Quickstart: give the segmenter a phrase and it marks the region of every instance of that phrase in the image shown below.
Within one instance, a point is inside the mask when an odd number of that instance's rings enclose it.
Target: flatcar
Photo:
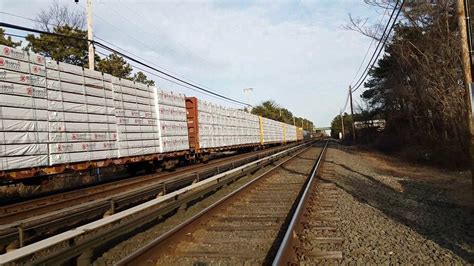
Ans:
[[[306,134],[303,130],[294,126],[251,114],[237,109],[222,106],[161,88],[118,78],[104,73],[49,59],[37,54],[0,45],[0,180],[18,181],[70,171],[80,171],[117,165],[127,165],[131,169],[148,165],[171,168],[182,160],[194,161],[207,160],[211,153],[228,150],[255,149],[304,140]]]

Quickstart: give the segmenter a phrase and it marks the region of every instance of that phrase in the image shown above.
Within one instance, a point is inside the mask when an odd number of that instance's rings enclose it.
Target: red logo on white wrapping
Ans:
[[[37,62],[42,64],[43,62],[43,58],[42,57],[38,55],[36,58],[37,60],[36,59]]]
[[[4,54],[6,55],[10,55],[10,49],[8,47],[4,47],[3,50]]]
[[[0,65],[3,66],[4,66],[5,63],[3,58],[0,58]]]
[[[20,77],[20,81],[22,82],[26,82],[27,81],[27,77],[25,75],[21,75]]]
[[[27,93],[28,95],[32,95],[33,93],[33,89],[30,87],[27,88]]]

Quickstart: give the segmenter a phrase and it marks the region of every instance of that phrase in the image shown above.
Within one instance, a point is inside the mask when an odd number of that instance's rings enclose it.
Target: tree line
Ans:
[[[293,124],[299,127],[312,132],[314,128],[314,124],[309,120],[301,117],[297,117],[293,115],[291,111],[278,105],[275,101],[267,100],[256,106],[252,108],[251,113],[257,115],[271,119],[289,124]]]
[[[467,125],[468,110],[465,103],[466,94],[462,70],[461,52],[455,0],[436,0],[434,1],[405,1],[402,11],[402,19],[394,26],[394,32],[386,46],[382,57],[378,60],[378,64],[369,71],[369,78],[364,85],[366,89],[361,96],[366,106],[355,119],[368,120],[381,118],[386,120],[386,127],[379,139],[389,140],[391,146],[400,147],[405,147],[413,145],[436,148],[452,148],[467,155],[469,154],[469,133]],[[369,27],[364,26],[367,21],[360,19],[351,19],[347,29],[355,30],[378,41],[382,37],[377,35],[374,28],[381,26]],[[368,4],[386,9],[387,2],[378,0],[367,0]]]

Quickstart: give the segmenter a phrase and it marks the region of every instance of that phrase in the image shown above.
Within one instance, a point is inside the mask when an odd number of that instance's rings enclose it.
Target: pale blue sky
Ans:
[[[295,115],[309,118],[318,126],[327,126],[344,103],[348,86],[352,80],[370,42],[368,38],[340,28],[348,21],[348,13],[369,18],[369,22],[376,22],[380,17],[379,12],[362,1],[338,1],[334,0],[308,1],[144,1],[119,0],[94,0],[94,31],[95,35],[150,61],[156,65],[186,79],[194,81],[224,95],[244,101],[243,89],[249,87],[255,88],[250,100],[253,105],[270,98],[292,111]],[[0,4],[1,11],[32,18],[43,8],[47,7],[52,1],[2,0]],[[153,77],[162,86],[230,106],[235,106]],[[33,27],[33,22],[1,14],[0,21]],[[78,7],[73,0],[58,0],[78,10],[84,11],[85,0],[81,0]]]

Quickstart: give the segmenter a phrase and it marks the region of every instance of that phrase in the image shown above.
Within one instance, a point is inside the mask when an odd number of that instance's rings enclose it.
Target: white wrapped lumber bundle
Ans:
[[[285,141],[284,136],[284,130],[285,124],[281,122],[262,117],[262,130],[263,144],[273,143],[277,142],[281,143]]]
[[[114,111],[112,90],[104,85],[105,81],[102,72],[86,70],[81,67],[46,59],[45,61],[47,85],[49,134],[49,161],[50,165],[62,164],[116,158],[118,154],[116,142],[116,120]]]
[[[189,149],[188,133],[186,115],[185,95],[152,87],[154,95],[155,102],[154,104],[158,118],[157,121],[158,130],[160,138],[160,152],[162,153],[167,152],[180,151]]]
[[[259,117],[237,109],[227,108],[204,101],[198,100],[199,139],[200,148],[210,148],[259,143]]]
[[[145,155],[159,153],[161,149],[161,139],[159,135],[153,88],[143,84],[124,79],[112,78],[112,83],[115,106],[115,114],[117,121],[118,145],[119,157]]]
[[[31,61],[35,61],[37,55],[31,55],[21,50],[0,45],[0,170],[5,170],[43,166],[48,165],[48,117],[45,81],[45,70],[44,66],[29,63],[31,56]]]
[[[286,142],[292,142],[297,140],[297,127],[293,125],[286,124],[285,138]]]

